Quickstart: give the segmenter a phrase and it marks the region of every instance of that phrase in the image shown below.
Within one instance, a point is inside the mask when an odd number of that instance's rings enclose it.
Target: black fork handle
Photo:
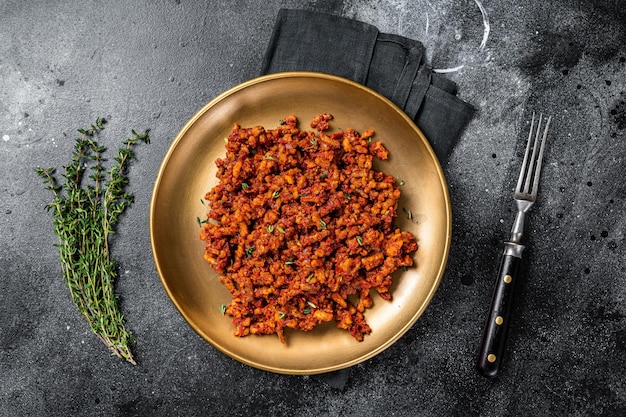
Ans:
[[[516,282],[519,278],[519,268],[521,261],[521,256],[524,246],[511,242],[506,242],[492,299],[488,317],[486,323],[477,363],[477,370],[483,376],[490,378],[496,377],[501,369],[503,359],[514,300]]]

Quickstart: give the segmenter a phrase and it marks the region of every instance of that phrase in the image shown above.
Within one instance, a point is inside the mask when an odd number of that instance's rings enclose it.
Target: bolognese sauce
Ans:
[[[351,128],[327,134],[332,116],[323,112],[309,124],[313,130],[299,129],[297,117],[285,117],[274,130],[258,126],[244,128],[235,123],[226,143],[226,156],[216,160],[218,184],[205,195],[209,209],[199,237],[205,242],[204,258],[219,275],[219,279],[233,296],[225,311],[231,317],[237,337],[252,334],[276,334],[285,344],[285,329],[310,331],[319,323],[333,321],[360,342],[371,330],[363,313],[374,304],[370,290],[375,290],[382,299],[389,300],[393,271],[413,265],[412,254],[419,248],[411,232],[401,230],[395,226],[400,189],[393,177],[372,168],[373,158],[388,159],[388,150],[379,142],[373,141],[374,130],[357,131]]]

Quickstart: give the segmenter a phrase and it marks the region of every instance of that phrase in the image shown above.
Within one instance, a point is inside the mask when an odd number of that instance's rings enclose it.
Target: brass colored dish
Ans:
[[[441,166],[425,137],[408,116],[384,97],[359,84],[336,76],[307,72],[291,72],[263,76],[241,84],[223,93],[201,108],[182,128],[171,145],[161,165],[154,187],[150,210],[151,243],[157,270],[165,291],[190,326],[203,338],[220,351],[241,362],[260,369],[285,374],[316,374],[349,367],[374,356],[390,346],[412,326],[424,311],[439,286],[448,257],[451,237],[451,210],[448,190]],[[334,115],[331,128],[375,129],[374,140],[381,140],[390,153],[389,161],[375,161],[374,168],[392,175],[401,182],[402,197],[399,202],[397,226],[416,235],[419,246],[414,258],[417,265],[395,275],[391,292],[394,300],[387,302],[374,295],[374,306],[364,314],[373,332],[358,343],[347,331],[338,329],[331,322],[321,325],[311,332],[286,331],[287,344],[281,344],[276,335],[235,337],[230,317],[223,315],[219,307],[229,302],[230,295],[203,257],[204,243],[199,238],[200,228],[196,219],[205,219],[207,208],[200,200],[217,182],[215,160],[225,155],[224,142],[236,121],[241,127],[259,125],[274,129],[282,117],[293,114],[298,117],[301,129],[309,129],[308,124],[313,117],[323,111]]]

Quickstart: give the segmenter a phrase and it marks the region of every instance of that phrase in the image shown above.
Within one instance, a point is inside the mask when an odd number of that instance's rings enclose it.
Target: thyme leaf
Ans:
[[[52,201],[44,207],[52,213],[54,232],[60,240],[57,245],[64,280],[69,289],[72,301],[87,321],[91,329],[116,356],[136,365],[131,349],[135,341],[130,331],[126,328],[114,289],[114,282],[117,275],[115,263],[110,251],[109,238],[115,231],[115,227],[121,215],[134,201],[133,195],[125,191],[129,181],[127,174],[130,162],[135,158],[133,149],[138,142],[150,143],[149,131],[139,134],[132,130],[132,137],[124,141],[108,171],[104,167],[104,146],[99,146],[95,138],[104,128],[105,119],[99,117],[89,129],[77,129],[81,135],[76,139],[71,161],[64,169],[64,183],[58,183],[55,169],[38,167],[34,170],[42,178],[46,188],[52,192]],[[86,185],[84,176],[91,180]],[[92,173],[86,176],[89,169]]]

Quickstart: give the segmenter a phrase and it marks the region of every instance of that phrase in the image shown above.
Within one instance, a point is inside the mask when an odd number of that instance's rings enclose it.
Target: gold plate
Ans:
[[[376,355],[391,345],[416,322],[437,290],[447,262],[451,236],[451,210],[447,186],[440,164],[425,137],[405,113],[384,97],[359,84],[336,76],[307,72],[291,72],[268,75],[251,80],[226,91],[201,108],[182,128],[168,150],[158,173],[150,206],[150,228],[152,249],[158,273],[167,294],[191,327],[203,338],[220,351],[241,362],[260,369],[285,374],[316,374],[352,366]],[[358,343],[347,331],[338,329],[329,322],[309,332],[286,331],[287,344],[281,344],[276,335],[236,337],[229,317],[222,314],[220,306],[229,302],[230,295],[203,257],[204,246],[199,237],[200,230],[196,218],[205,219],[207,208],[200,200],[217,183],[215,160],[225,155],[224,138],[228,136],[235,122],[245,127],[259,125],[274,129],[281,118],[293,114],[298,117],[300,128],[309,130],[308,124],[314,116],[326,111],[334,116],[331,128],[375,129],[375,139],[381,141],[390,152],[388,161],[374,161],[374,167],[404,181],[396,225],[415,234],[420,247],[413,257],[417,265],[395,275],[391,303],[374,296],[374,306],[364,314],[373,332]],[[405,214],[405,209],[413,214],[411,220]]]

